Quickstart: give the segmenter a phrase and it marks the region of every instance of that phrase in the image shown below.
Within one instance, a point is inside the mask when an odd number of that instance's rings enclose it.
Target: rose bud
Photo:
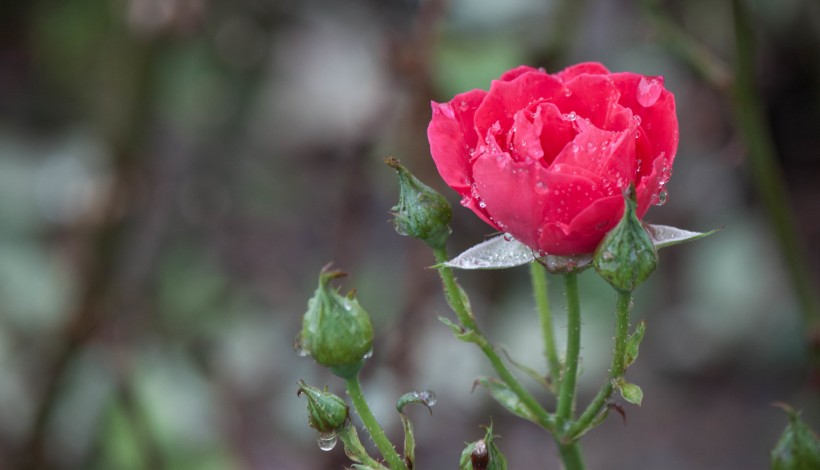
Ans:
[[[463,451],[460,458],[459,470],[507,470],[507,462],[505,457],[500,451],[494,441],[496,437],[492,431],[492,426],[488,427],[484,438],[468,444]]]
[[[662,204],[665,199],[664,186],[669,179],[678,143],[678,126],[673,95],[665,89],[663,78],[625,72],[612,74],[600,63],[582,63],[553,74],[527,66],[509,70],[491,84],[489,91],[475,90],[457,95],[447,103],[432,103],[432,118],[427,131],[431,154],[444,181],[462,196],[461,203],[495,229],[507,233],[537,253],[557,255],[591,254],[604,237],[620,220],[624,210],[623,192],[632,185],[636,187],[637,218],[641,219],[652,204]]]
[[[326,388],[323,390],[307,385],[304,381],[300,380],[297,392],[297,396],[305,395],[308,401],[307,412],[310,427],[322,434],[333,433],[343,427],[349,415],[349,410],[347,405],[342,398],[329,392]]]
[[[771,469],[776,470],[792,470],[815,469],[820,468],[820,439],[800,418],[798,413],[786,404],[776,404],[787,412],[790,421],[771,453]]]
[[[657,266],[658,260],[657,251],[649,235],[636,215],[636,202],[629,196],[624,197],[626,208],[620,221],[605,237],[596,250],[593,259],[593,265],[598,273],[616,289],[623,291],[631,291],[646,280]]]
[[[346,296],[341,295],[338,290],[329,286],[330,281],[336,278],[345,276],[343,272],[323,269],[320,275],[318,287],[308,304],[308,311],[304,314],[302,330],[295,344],[300,355],[310,355],[320,364],[329,368],[337,375],[346,379],[354,377],[363,365],[365,359],[372,353],[373,329],[369,315],[361,306],[352,292]]]
[[[384,161],[397,171],[399,183],[399,203],[391,209],[395,229],[401,235],[408,236],[422,240],[433,248],[442,248],[451,233],[449,225],[452,215],[451,206],[442,195],[420,181],[399,163],[397,159],[391,157]]]

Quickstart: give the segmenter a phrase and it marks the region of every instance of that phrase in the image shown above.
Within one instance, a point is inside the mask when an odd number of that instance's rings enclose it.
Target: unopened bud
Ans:
[[[316,430],[321,434],[333,433],[343,427],[348,417],[349,410],[347,405],[342,398],[329,392],[326,388],[323,390],[307,385],[304,381],[300,380],[297,392],[297,396],[306,395],[308,402],[307,410],[308,416],[308,420],[310,427]]]
[[[363,365],[365,359],[372,353],[373,327],[369,316],[352,293],[342,296],[337,289],[330,287],[329,281],[346,275],[342,272],[323,269],[320,275],[318,287],[308,304],[308,311],[304,314],[302,330],[295,345],[300,355],[310,355],[320,364],[331,369],[336,375],[346,379],[355,376]]]
[[[492,433],[492,426],[489,426],[483,439],[470,443],[463,451],[460,459],[459,470],[507,470],[507,465],[506,459],[495,444],[494,441],[496,436]]]
[[[804,470],[820,468],[820,439],[800,418],[798,413],[786,404],[776,404],[787,412],[790,421],[771,453],[771,469],[776,470]]]
[[[636,215],[636,203],[634,199],[634,189],[630,189],[630,194],[625,196],[625,202],[624,213],[620,221],[604,238],[597,248],[593,258],[593,264],[597,272],[616,289],[623,291],[631,291],[646,280],[657,266],[658,258],[656,249],[649,235]]]
[[[391,209],[395,229],[399,234],[420,239],[433,248],[442,248],[452,231],[449,226],[452,216],[451,206],[442,195],[423,183],[413,175],[394,158],[390,157],[384,161],[397,171],[399,183],[399,203]]]

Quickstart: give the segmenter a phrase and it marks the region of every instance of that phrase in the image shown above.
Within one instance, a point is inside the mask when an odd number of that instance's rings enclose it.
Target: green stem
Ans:
[[[545,268],[536,262],[530,263],[530,270],[533,290],[540,320],[545,348],[545,353],[549,367],[549,377],[554,385],[558,386],[560,379],[561,367],[556,350],[553,323],[548,297],[546,272]]]
[[[559,452],[564,466],[564,470],[585,470],[585,465],[581,453],[579,444],[577,441],[567,444],[557,441]]]
[[[379,451],[392,470],[408,470],[407,466],[385,434],[369,407],[362,392],[360,383],[357,375],[346,380],[347,392],[351,399],[355,409]]]
[[[580,417],[565,434],[565,441],[572,441],[589,429],[596,417],[598,417],[614,390],[614,383],[625,374],[626,366],[626,348],[628,337],[629,321],[632,298],[632,293],[627,291],[618,291],[616,313],[615,337],[614,350],[608,379]]]
[[[487,339],[483,337],[464,298],[463,293],[457,283],[451,269],[443,265],[438,270],[444,286],[445,296],[450,306],[456,314],[463,328],[472,330],[480,340],[476,343],[487,357],[501,380],[510,388],[527,408],[536,418],[541,426],[549,430],[554,430],[554,419],[539,403],[535,398],[511,373]],[[445,248],[435,248],[434,252],[437,263],[442,264],[449,259]]]
[[[578,363],[580,348],[581,321],[580,314],[580,305],[576,273],[568,273],[564,275],[567,304],[567,313],[568,317],[566,355],[564,373],[561,379],[560,393],[558,398],[557,413],[557,424],[560,430],[564,431],[563,426],[573,418],[573,408],[575,397]]]

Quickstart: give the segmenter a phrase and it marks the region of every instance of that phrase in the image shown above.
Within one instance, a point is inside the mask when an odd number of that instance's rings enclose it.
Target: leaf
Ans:
[[[643,393],[640,387],[634,384],[628,383],[624,381],[619,383],[619,389],[621,396],[628,402],[640,406],[643,398]]]
[[[450,328],[456,338],[464,342],[473,343],[480,345],[484,344],[486,340],[472,329],[467,329],[453,322],[447,318],[439,315],[438,320]]]
[[[533,261],[536,257],[531,248],[506,235],[499,235],[476,245],[468,249],[453,259],[444,263],[445,266],[462,269],[501,269],[519,266]]]
[[[404,453],[405,459],[412,468],[415,460],[415,445],[414,428],[411,421],[404,412],[404,408],[408,405],[413,404],[420,404],[425,406],[432,415],[432,407],[436,402],[436,396],[431,390],[426,390],[421,392],[409,392],[400,397],[396,404],[396,408],[400,415],[404,432]]]
[[[642,320],[635,329],[635,330],[627,339],[625,355],[625,362],[624,366],[627,367],[633,363],[637,359],[639,352],[639,346],[645,334],[646,323]]]
[[[349,421],[344,429],[337,433],[344,446],[345,453],[353,462],[366,464],[364,465],[353,465],[352,468],[356,469],[385,470],[385,467],[381,465],[369,455],[359,439],[356,427]]]
[[[538,371],[513,359],[507,350],[501,347],[501,350],[507,359],[514,367],[528,376],[533,380],[541,385],[546,389],[554,393],[556,392],[548,376],[540,374]]]
[[[489,392],[493,399],[509,411],[515,415],[533,422],[537,424],[538,420],[529,410],[514,392],[504,383],[496,379],[485,377],[479,377],[474,382],[473,389],[479,385],[483,386]]]
[[[677,228],[671,226],[663,225],[643,224],[653,243],[657,249],[680,244],[700,239],[715,233],[723,228],[717,229],[706,232],[695,232]]]
[[[485,269],[502,269],[520,266],[536,260],[551,272],[558,273],[576,270],[588,266],[592,260],[591,255],[569,256],[563,256],[547,255],[538,257],[532,249],[507,235],[499,235],[476,245],[468,249],[443,265],[448,267],[468,270]]]

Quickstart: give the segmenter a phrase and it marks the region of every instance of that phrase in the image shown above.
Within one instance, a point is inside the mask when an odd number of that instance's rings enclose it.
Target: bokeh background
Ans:
[[[394,174],[381,160],[393,155],[454,202],[452,254],[481,241],[490,232],[438,178],[425,142],[430,99],[442,101],[470,88],[485,88],[507,68],[526,63],[556,71],[577,61],[599,60],[613,70],[663,75],[678,101],[681,141],[666,206],[650,210],[646,220],[697,230],[726,227],[707,240],[662,251],[660,268],[638,292],[634,315],[649,322],[640,358],[628,376],[646,392],[643,407],[626,407],[626,423],[615,416],[585,437],[583,446],[591,469],[766,469],[769,451],[788,420],[773,401],[790,402],[816,430],[820,419],[816,362],[820,250],[820,3],[808,0],[665,1],[557,0],[326,0],[36,0],[0,4],[0,468],[111,469],[338,469],[347,462],[340,447],[322,453],[306,423],[304,399],[295,397],[297,379],[344,393],[338,379],[292,351],[293,341],[321,267],[329,261],[351,274],[342,287],[355,288],[376,325],[375,353],[363,372],[365,393],[391,436],[400,438],[394,400],[409,390],[434,389],[439,398],[433,414],[411,409],[418,433],[418,469],[455,468],[464,442],[482,437],[481,425],[493,423],[512,469],[559,468],[556,450],[547,435],[532,424],[510,417],[479,390],[469,393],[474,377],[492,372],[478,350],[453,338],[435,316],[448,314],[427,247],[394,234],[387,212],[398,198]],[[503,271],[458,273],[485,330],[517,360],[543,371],[544,364],[526,268]],[[584,322],[580,401],[588,400],[605,376],[612,335],[614,294],[593,272],[580,276]],[[559,278],[551,278],[558,333],[564,332]]]

